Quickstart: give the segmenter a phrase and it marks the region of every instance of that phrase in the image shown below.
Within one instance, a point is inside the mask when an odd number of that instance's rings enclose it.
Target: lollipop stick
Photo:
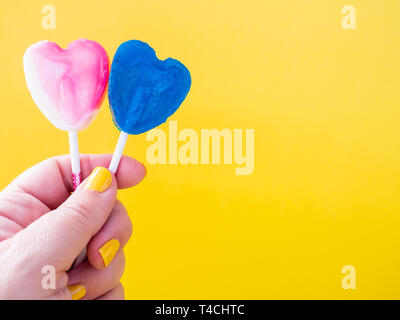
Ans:
[[[129,135],[125,132],[121,130],[120,134],[112,159],[109,166],[109,170],[114,174],[115,174],[118,168],[126,142]]]
[[[125,146],[128,136],[128,134],[122,131],[121,132],[112,159],[109,166],[109,170],[114,174],[115,174],[118,168],[119,163],[122,156],[123,150]],[[86,257],[86,248],[84,248],[84,249],[76,259],[73,265],[73,267],[75,267],[79,265]],[[72,147],[71,150],[71,159],[73,158],[72,153]],[[71,140],[71,132],[70,134],[70,142]],[[77,147],[77,139],[76,141],[76,149]]]
[[[80,160],[78,143],[78,139],[77,132],[74,132],[70,131],[69,134],[70,153],[71,161],[72,175],[73,185],[73,189],[76,190],[79,185],[82,181],[82,176],[80,166]],[[81,263],[86,257],[86,248],[83,249],[83,250],[76,259],[73,265],[73,267],[75,267]]]
[[[76,189],[82,181],[82,176],[80,166],[80,160],[78,142],[77,132],[74,132],[70,131],[69,134],[70,153],[71,161],[72,174],[73,184],[73,189],[76,190]]]
[[[119,163],[122,156],[123,150],[125,146],[128,136],[128,134],[122,131],[121,131],[112,159],[109,166],[109,170],[114,174],[115,174],[118,168]],[[73,133],[70,132],[71,158],[71,162],[73,158],[72,145],[74,146],[76,152],[78,152],[77,145],[77,137],[75,132],[75,137],[73,137]],[[86,248],[84,248],[84,249],[79,255],[76,259],[73,265],[73,267],[75,267],[79,265],[86,257]],[[79,153],[77,153],[78,155],[78,160],[79,158]],[[72,168],[74,168],[74,165],[72,165]],[[72,140],[73,142],[72,144],[71,142]],[[78,163],[79,165],[79,160]]]

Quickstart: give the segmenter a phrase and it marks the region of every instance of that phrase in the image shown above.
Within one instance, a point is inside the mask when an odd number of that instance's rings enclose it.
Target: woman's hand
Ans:
[[[125,267],[125,257],[122,249],[131,236],[132,226],[126,209],[116,198],[118,188],[125,188],[133,186],[140,182],[146,174],[144,166],[132,158],[123,157],[115,177],[105,167],[110,163],[111,155],[84,155],[80,158],[83,177],[90,175],[71,196],[72,185],[70,161],[68,156],[55,157],[44,161],[31,168],[18,177],[0,193],[0,299],[122,299],[124,295],[123,288],[119,281]],[[75,259],[87,245],[87,259],[77,267],[69,271]]]

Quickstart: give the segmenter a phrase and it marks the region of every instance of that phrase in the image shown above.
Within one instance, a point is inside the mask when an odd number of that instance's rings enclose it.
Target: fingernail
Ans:
[[[83,298],[86,294],[86,290],[84,286],[82,285],[69,285],[68,288],[72,295],[72,300],[79,300]]]
[[[111,185],[112,181],[112,175],[110,171],[105,168],[101,167],[96,167],[92,172],[89,177],[85,185],[86,190],[87,189],[94,190],[100,192],[104,192]]]
[[[120,246],[120,244],[118,240],[116,239],[111,239],[102,246],[99,250],[99,252],[103,259],[105,267],[106,267],[110,264],[118,250]]]

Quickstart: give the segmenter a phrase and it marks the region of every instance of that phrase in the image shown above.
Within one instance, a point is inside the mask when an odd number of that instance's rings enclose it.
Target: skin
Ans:
[[[103,192],[85,189],[85,180],[72,195],[71,169],[69,156],[60,156],[45,160],[26,171],[18,177],[0,193],[0,299],[71,299],[72,296],[66,285],[79,284],[84,286],[87,293],[83,299],[115,300],[124,298],[124,290],[120,280],[125,267],[125,259],[123,248],[132,234],[132,224],[125,208],[116,198],[117,189],[128,188],[137,184],[145,177],[146,171],[143,165],[134,159],[127,157],[122,157],[118,171],[109,188]],[[87,177],[96,166],[107,167],[111,159],[111,155],[81,155],[81,166],[83,177]],[[98,248],[111,239],[117,239],[120,243],[120,248],[110,264],[106,268]],[[56,289],[43,289],[42,284],[43,277],[42,268],[47,265],[54,266],[56,273]],[[76,268],[69,270],[75,259],[86,245],[88,259]]]

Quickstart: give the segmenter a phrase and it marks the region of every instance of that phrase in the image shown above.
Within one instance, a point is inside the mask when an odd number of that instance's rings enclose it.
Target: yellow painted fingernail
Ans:
[[[95,190],[99,192],[104,192],[111,185],[112,181],[112,175],[110,171],[105,168],[101,167],[96,167],[92,172],[89,177],[86,183],[85,187],[86,189]]]
[[[82,285],[69,285],[68,288],[72,295],[72,300],[79,300],[83,298],[86,294],[86,290],[84,286]]]
[[[99,252],[103,258],[104,264],[106,267],[110,264],[118,250],[120,246],[120,244],[118,240],[116,239],[111,239],[102,246],[99,250]]]

